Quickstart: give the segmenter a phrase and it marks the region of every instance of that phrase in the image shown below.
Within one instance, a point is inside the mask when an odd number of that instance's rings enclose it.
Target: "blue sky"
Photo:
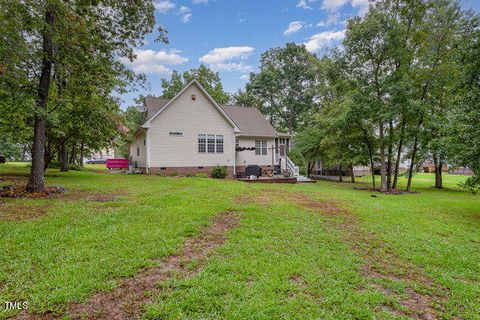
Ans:
[[[137,60],[128,66],[136,71],[146,73],[151,89],[121,95],[123,108],[133,104],[133,98],[141,94],[161,95],[160,78],[169,78],[171,70],[183,71],[197,67],[202,63],[219,72],[226,91],[232,93],[243,87],[247,81],[249,71],[257,71],[261,53],[272,47],[283,46],[286,42],[304,43],[309,51],[318,53],[338,43],[343,37],[346,18],[365,13],[369,0],[155,0],[155,16],[157,24],[163,25],[168,31],[169,44],[154,43],[155,34],[147,36],[145,46],[137,49]],[[480,0],[465,0],[464,7],[480,10]]]

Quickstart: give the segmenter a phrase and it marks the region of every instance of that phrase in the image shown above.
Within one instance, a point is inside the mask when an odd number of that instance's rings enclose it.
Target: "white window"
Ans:
[[[256,140],[255,143],[255,154],[258,155],[267,155],[267,141],[265,140]]]
[[[199,134],[198,137],[198,152],[201,153],[205,153],[206,151],[206,135],[204,134]]]
[[[215,153],[215,135],[210,135],[210,133],[207,137],[207,152],[210,153]]]
[[[170,131],[169,134],[171,136],[183,136],[183,132],[181,131]]]
[[[216,135],[216,153],[223,153],[224,149],[223,135]]]
[[[223,135],[205,134],[199,134],[198,137],[198,152],[201,153],[224,153],[224,139]]]

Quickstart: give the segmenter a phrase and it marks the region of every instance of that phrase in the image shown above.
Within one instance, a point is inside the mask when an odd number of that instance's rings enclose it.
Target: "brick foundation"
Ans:
[[[149,168],[149,174],[161,175],[166,176],[184,176],[189,175],[193,176],[199,173],[204,173],[210,176],[212,171],[216,166],[205,166],[203,167],[153,167]],[[234,179],[233,171],[233,167],[227,167],[227,178]],[[146,168],[139,168],[145,173],[146,173]]]
[[[191,175],[193,176],[199,173],[204,173],[210,176],[212,171],[216,166],[205,166],[203,167],[153,167],[149,168],[149,174],[168,176],[182,176]],[[237,166],[236,169],[237,177],[244,177],[245,170],[246,166]],[[227,167],[227,177],[232,179],[235,178],[233,172],[233,167],[229,166],[231,167]],[[268,170],[273,170],[273,165],[263,165],[259,167],[261,167],[264,172]],[[138,167],[144,173],[146,173],[146,167]]]

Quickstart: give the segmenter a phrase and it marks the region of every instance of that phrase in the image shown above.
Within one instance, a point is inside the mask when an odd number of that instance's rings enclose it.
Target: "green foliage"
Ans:
[[[464,182],[459,183],[459,186],[469,191],[473,194],[477,194],[480,190],[480,176],[477,175],[475,176],[470,177]]]
[[[78,171],[83,171],[86,169],[80,165],[75,163],[76,164],[68,164],[68,168],[69,170]],[[60,169],[61,167],[61,163],[57,161],[52,161],[48,164],[48,168],[53,169]]]
[[[116,141],[116,145],[119,155],[124,158],[128,160],[130,151],[129,149],[130,145],[134,140],[134,134],[140,127],[143,123],[143,117],[141,112],[139,112],[137,107],[139,104],[143,104],[144,97],[140,96],[137,100],[137,106],[130,106],[124,111],[123,110],[122,120],[128,131],[127,133],[120,135],[119,139]]]
[[[6,160],[6,161],[19,160],[21,159],[22,155],[22,147],[17,143],[15,143],[13,137],[10,136],[6,134],[2,135],[0,135],[0,155],[4,156]]]
[[[262,54],[260,64],[260,73],[250,73],[250,81],[246,86],[246,93],[240,92],[233,98],[241,104],[248,103],[259,108],[278,129],[287,130],[291,133],[295,132],[307,121],[309,116],[316,105],[315,100],[317,93],[316,70],[315,57],[306,50],[305,46],[289,43],[285,47],[273,48],[268,50]]]
[[[211,173],[211,177],[217,179],[222,179],[226,178],[228,174],[227,170],[227,166],[221,166],[217,165],[216,167],[212,169]]]
[[[161,85],[163,89],[162,98],[168,99],[172,98],[185,87],[185,85],[195,79],[199,82],[212,97],[217,102],[220,104],[225,104],[229,102],[230,98],[228,94],[223,89],[219,73],[212,70],[201,64],[198,69],[191,69],[181,74],[175,70],[172,74],[170,80],[162,79]]]
[[[134,74],[123,62],[134,59],[135,48],[141,46],[145,35],[152,32],[155,24],[153,3],[149,1],[80,1],[12,1],[0,0],[0,20],[2,24],[2,36],[0,42],[0,133],[9,132],[15,137],[15,142],[34,151],[35,166],[40,167],[54,158],[59,150],[67,151],[77,163],[81,155],[111,146],[122,130],[122,123],[117,95],[144,83],[144,76]],[[159,26],[157,40],[166,41],[166,31]],[[34,122],[43,124],[33,141],[33,130]],[[36,174],[34,185],[43,185],[41,174]],[[45,156],[35,156],[38,150],[45,150]],[[50,68],[52,60],[54,66]]]
[[[301,175],[305,175],[307,174],[306,161],[299,148],[298,147],[294,147],[289,150],[288,156],[293,163],[297,166],[299,167],[300,173]]]
[[[200,173],[195,174],[195,177],[200,178],[207,178],[209,177],[207,173],[202,172],[198,172]]]
[[[462,72],[458,86],[456,89],[457,98],[454,102],[455,108],[450,111],[446,123],[446,134],[447,138],[444,141],[448,149],[451,161],[457,165],[462,166],[466,166],[472,169],[475,175],[466,182],[463,186],[472,191],[478,191],[480,184],[480,95],[480,61],[478,58],[480,54],[480,31],[477,29],[471,41],[464,43],[464,49],[459,58],[465,66]]]

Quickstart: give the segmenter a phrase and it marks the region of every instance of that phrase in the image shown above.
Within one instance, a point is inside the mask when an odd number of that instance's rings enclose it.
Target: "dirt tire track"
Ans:
[[[43,319],[62,319],[65,315],[72,319],[102,319],[115,320],[134,319],[140,316],[143,305],[151,301],[150,295],[144,294],[156,289],[159,282],[174,277],[182,279],[194,276],[204,265],[206,258],[212,254],[213,250],[222,245],[227,239],[226,233],[239,225],[239,216],[235,212],[227,211],[216,216],[210,225],[202,230],[200,234],[186,240],[180,253],[159,261],[159,266],[142,270],[132,278],[125,278],[120,285],[110,292],[97,292],[87,302],[70,305],[63,315],[51,313],[37,314],[20,313],[16,318],[24,320]],[[190,267],[194,261],[194,267]]]
[[[340,204],[333,200],[323,201],[315,200],[301,191],[291,192],[287,198],[284,194],[281,198],[276,189],[266,189],[259,192],[251,193],[235,200],[239,204],[245,204],[256,202],[265,207],[272,201],[290,202],[315,213],[322,213],[325,217],[325,223],[329,226],[343,231],[346,235],[345,242],[349,247],[365,261],[362,272],[367,282],[388,297],[396,298],[400,304],[407,312],[394,307],[387,306],[391,313],[398,315],[408,316],[414,319],[428,320],[441,318],[437,311],[444,311],[435,309],[435,305],[442,305],[442,301],[448,297],[448,289],[442,287],[426,276],[424,270],[410,262],[397,256],[392,248],[376,236],[361,229],[361,221],[354,214],[342,208]],[[402,296],[382,286],[378,282],[383,280],[401,282],[406,284],[406,290]],[[415,291],[415,282],[430,289],[435,294],[429,295]],[[341,216],[341,222],[334,217]]]
[[[292,198],[297,205],[316,212],[320,211],[328,216],[341,215],[343,219],[341,222],[335,219],[327,219],[327,223],[338,229],[344,230],[347,237],[345,241],[366,263],[363,268],[363,276],[385,295],[396,298],[400,304],[407,312],[390,306],[390,311],[394,314],[399,314],[413,318],[425,320],[440,319],[440,316],[434,306],[448,297],[448,290],[437,284],[425,274],[423,269],[396,255],[393,249],[373,234],[362,230],[360,224],[360,220],[350,212],[340,207],[333,201],[321,201],[315,200],[302,192],[296,192]],[[407,285],[403,297],[380,285],[377,280],[383,280],[401,282]],[[428,288],[435,293],[430,295],[415,291],[415,282]]]

